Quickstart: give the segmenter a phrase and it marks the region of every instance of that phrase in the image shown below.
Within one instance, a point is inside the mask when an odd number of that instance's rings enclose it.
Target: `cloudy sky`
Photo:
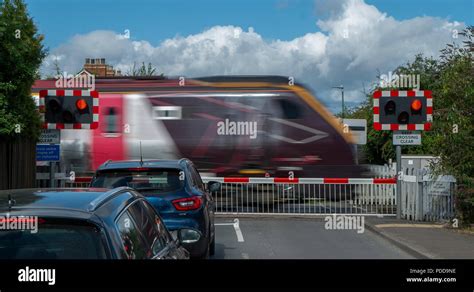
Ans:
[[[52,74],[53,59],[58,59],[62,70],[72,73],[81,70],[85,57],[106,58],[108,63],[126,73],[134,62],[151,62],[165,75],[190,77],[227,74],[267,74],[293,76],[295,80],[308,85],[333,113],[340,111],[340,92],[330,87],[344,84],[348,105],[354,105],[363,100],[364,87],[368,90],[375,81],[378,73],[387,74],[396,67],[409,61],[418,53],[436,57],[445,44],[457,41],[454,31],[474,23],[474,0],[439,1],[377,0],[220,0],[185,1],[107,0],[94,1],[90,0],[28,0],[29,10],[45,39],[49,54],[42,67],[42,74]]]

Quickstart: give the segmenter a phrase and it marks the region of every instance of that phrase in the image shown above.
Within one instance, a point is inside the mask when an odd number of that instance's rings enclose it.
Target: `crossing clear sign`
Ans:
[[[40,136],[39,140],[36,146],[36,161],[41,162],[55,162],[60,160],[60,130],[56,129],[43,129]]]
[[[421,134],[417,132],[409,131],[398,131],[400,132],[395,132],[393,135],[393,145],[421,145]]]
[[[60,130],[54,129],[42,129],[41,134],[39,138],[39,140],[37,144],[60,144]]]

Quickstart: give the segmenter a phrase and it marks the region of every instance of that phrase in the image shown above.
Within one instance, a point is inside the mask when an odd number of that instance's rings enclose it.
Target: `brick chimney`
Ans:
[[[97,77],[108,77],[121,76],[121,72],[119,70],[115,71],[113,67],[114,66],[107,65],[106,62],[105,58],[87,58],[86,57],[85,62],[83,69],[87,70],[89,73],[93,74]]]

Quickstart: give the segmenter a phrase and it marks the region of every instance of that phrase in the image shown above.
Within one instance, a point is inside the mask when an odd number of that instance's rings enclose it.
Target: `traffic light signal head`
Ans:
[[[61,110],[62,106],[62,102],[57,98],[52,98],[48,101],[48,104],[47,108],[53,113],[57,113]]]
[[[386,103],[384,107],[384,112],[389,115],[394,115],[396,111],[396,105],[394,101],[390,101]]]
[[[90,96],[83,97],[81,96],[45,96],[45,122],[50,123],[82,123],[91,124],[93,121],[93,117],[92,108],[93,98]]]
[[[374,129],[379,130],[429,130],[431,126],[432,116],[432,104],[431,91],[418,91],[414,90],[404,91],[399,91],[394,90],[390,91],[374,91]]]
[[[422,101],[421,103],[420,99],[415,99],[411,101],[411,109],[412,113],[421,114],[421,110],[423,106],[422,105]]]
[[[84,112],[87,108],[88,110],[88,103],[84,100],[86,99],[81,98],[79,99],[77,99],[76,103],[76,107],[79,112]]]
[[[404,111],[400,113],[399,113],[397,118],[398,124],[408,124],[410,118],[409,114],[405,111]]]
[[[96,91],[80,90],[42,90],[40,93],[40,110],[43,114],[44,120],[43,128],[64,129],[95,129],[98,125],[98,95]]]

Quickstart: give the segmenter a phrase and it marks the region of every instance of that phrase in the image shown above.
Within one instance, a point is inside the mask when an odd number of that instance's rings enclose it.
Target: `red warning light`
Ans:
[[[413,100],[411,104],[411,108],[413,111],[417,111],[421,110],[422,104],[420,100],[418,99],[414,99],[416,100]]]
[[[86,109],[87,108],[87,104],[85,100],[83,99],[79,99],[76,101],[76,105],[77,109],[82,110]]]

